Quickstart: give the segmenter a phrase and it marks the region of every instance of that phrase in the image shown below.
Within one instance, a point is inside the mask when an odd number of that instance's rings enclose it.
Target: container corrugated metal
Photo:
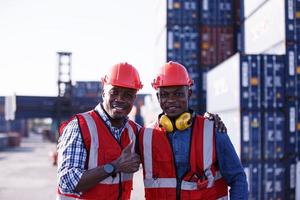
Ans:
[[[271,162],[269,163],[267,162],[263,164],[263,198],[264,200],[275,199],[285,199],[284,189],[285,185],[286,178],[284,178],[285,176],[285,167],[283,163],[276,162],[276,163]]]
[[[167,24],[168,26],[173,25],[194,25],[198,24],[199,19],[198,18],[198,9],[199,11],[198,5],[198,1],[196,0],[186,0],[188,1],[180,0],[167,0]]]
[[[201,39],[200,47],[200,51],[201,55],[200,59],[201,65],[207,66],[212,65],[217,63],[217,31],[215,27],[207,26],[202,25],[200,28],[200,41]]]
[[[299,148],[300,143],[300,139],[299,130],[297,130],[297,128],[300,118],[299,119],[300,115],[298,108],[298,102],[294,101],[288,101],[287,104],[287,112],[288,118],[287,129],[288,131],[286,135],[286,141],[287,143],[286,150],[289,154],[290,155],[294,155],[298,153],[300,153]]]
[[[233,0],[203,0],[201,5],[200,18],[200,23],[206,25],[232,25],[233,23]]]
[[[285,127],[285,118],[284,113],[283,113],[279,111],[266,111],[264,112],[263,113],[263,144],[264,142],[263,158],[266,160],[276,160],[283,159],[285,154],[285,143],[284,136],[286,132]]]
[[[273,108],[282,108],[284,105],[284,96],[285,98],[284,89],[285,86],[284,81],[284,75],[285,63],[284,56],[267,55],[263,55],[262,58],[262,63],[263,61],[262,68],[263,73],[262,76],[262,88],[263,86],[262,93],[262,103],[264,107],[268,109]]]
[[[241,114],[241,145],[242,149],[241,150],[241,160],[244,161],[250,161],[257,160],[257,161],[262,159],[262,117],[260,112],[258,111],[242,111]]]
[[[200,47],[200,51],[201,55],[200,59],[202,67],[203,66],[208,66],[215,65],[221,62],[230,56],[235,52],[236,52],[236,48],[234,46],[234,36],[233,27],[231,26],[206,26],[202,25],[204,26],[200,26],[200,41],[201,39]]]
[[[258,162],[250,162],[248,163],[243,163],[244,169],[247,177],[249,190],[249,194],[248,196],[249,200],[261,200],[263,196],[262,189],[262,164]]]
[[[236,48],[234,45],[234,31],[233,27],[229,26],[224,26],[226,27],[217,27],[217,50],[217,63],[219,63],[225,60],[236,52]]]
[[[199,35],[198,28],[193,26],[174,26],[167,29],[167,60],[174,60],[181,63],[186,67],[199,65],[199,50],[198,46],[199,42]]]
[[[245,33],[244,37],[245,47],[245,54],[259,54],[266,53],[275,46],[280,43],[285,41],[286,37],[285,38],[286,33],[285,20],[285,5],[284,1],[280,0],[268,0],[254,13],[252,15],[245,19],[244,24],[244,29]],[[276,51],[278,55],[285,55],[285,46],[281,45]],[[273,53],[267,53],[270,54],[275,54]]]
[[[241,107],[245,109],[260,109],[261,107],[261,93],[262,95],[261,88],[261,56],[257,55],[246,55],[240,57],[241,63],[240,65],[241,69],[241,73],[240,75],[241,81],[239,85],[241,85]]]
[[[296,18],[295,20],[296,13],[296,9],[295,0],[286,0],[285,3],[285,7],[286,13],[285,11],[286,27],[286,40],[292,42],[298,41],[297,40],[296,25]]]
[[[286,95],[290,97],[294,97],[298,95],[297,86],[297,71],[296,73],[297,67],[297,45],[293,44],[288,44],[287,47],[287,51],[286,60],[287,64],[286,73]],[[300,62],[299,63],[300,65]]]

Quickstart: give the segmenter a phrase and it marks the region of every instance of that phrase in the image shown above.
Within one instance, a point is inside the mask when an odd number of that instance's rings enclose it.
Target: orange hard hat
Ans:
[[[168,86],[189,86],[193,85],[193,80],[191,79],[190,78],[188,73],[185,67],[177,62],[171,61],[162,66],[159,73],[152,83],[153,88],[157,90],[159,87]]]
[[[107,75],[106,75],[101,79],[103,84],[110,84],[110,85],[123,87],[130,88],[138,90],[142,88],[143,86],[140,80],[140,78],[137,70],[131,65],[125,62],[126,63],[119,63],[111,67]]]

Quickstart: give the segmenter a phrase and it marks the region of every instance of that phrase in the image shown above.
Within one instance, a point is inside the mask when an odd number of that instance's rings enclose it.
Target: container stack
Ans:
[[[299,158],[299,133],[295,131],[292,134],[288,129],[296,130],[296,124],[299,124],[299,119],[295,115],[300,112],[293,108],[289,107],[284,90],[285,84],[285,56],[271,55],[246,55],[236,54],[212,70],[208,74],[208,93],[207,91],[208,102],[207,106],[209,111],[219,113],[228,128],[230,137],[240,157],[246,172],[249,184],[249,199],[295,199],[297,182],[300,181],[299,164],[297,165]],[[291,115],[290,110],[296,111]],[[218,100],[223,99],[222,104]]]
[[[236,52],[235,28],[235,13],[233,9],[235,5],[233,0],[191,0],[187,1],[179,0],[167,0],[167,60],[174,60],[183,64],[187,69],[195,82],[193,88],[193,95],[190,101],[190,105],[194,110],[202,112],[206,110],[206,75],[207,71]]]
[[[95,97],[93,98],[101,97],[101,84],[97,81],[78,81],[73,85],[72,90],[72,96],[75,97]]]
[[[199,5],[198,0],[190,0],[186,1],[182,0],[168,0],[167,3],[167,61],[173,60],[178,62],[184,65],[187,69],[192,79],[195,81],[193,87],[193,94],[190,101],[190,106],[194,109],[199,111],[200,103],[199,99],[200,97],[200,82],[199,53]]]

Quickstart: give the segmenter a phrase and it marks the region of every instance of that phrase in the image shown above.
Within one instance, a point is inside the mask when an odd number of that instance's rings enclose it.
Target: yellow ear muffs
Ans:
[[[177,130],[182,131],[186,129],[191,126],[192,120],[192,115],[188,112],[184,112],[186,113],[182,113],[175,121],[175,126]],[[174,130],[174,126],[172,122],[169,118],[168,116],[164,115],[163,114],[160,118],[159,122],[162,127],[166,129],[167,132],[173,132]]]
[[[176,119],[175,124],[176,128],[181,131],[185,130],[186,129],[191,126],[192,122],[192,115],[188,112],[184,112],[186,113],[183,113]]]
[[[166,129],[167,132],[172,132],[174,130],[172,122],[166,115],[162,115],[160,118],[159,122],[162,127]]]

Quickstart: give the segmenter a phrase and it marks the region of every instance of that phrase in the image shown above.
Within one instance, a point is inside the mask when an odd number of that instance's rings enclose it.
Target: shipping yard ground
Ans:
[[[0,151],[0,200],[55,200],[56,182],[56,166],[53,166],[50,159],[49,154],[52,150],[56,148],[56,144],[47,141],[43,141],[41,135],[32,134],[27,138],[23,138],[20,147],[8,148],[4,150]],[[142,169],[139,172],[135,174],[134,183],[134,189],[131,200],[140,200],[144,197],[142,178]]]

